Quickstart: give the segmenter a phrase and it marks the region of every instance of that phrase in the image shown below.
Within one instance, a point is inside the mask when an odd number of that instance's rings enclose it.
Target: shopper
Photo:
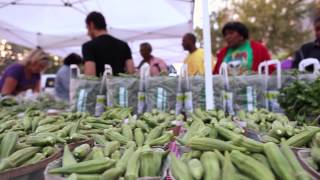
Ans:
[[[69,101],[69,97],[70,79],[70,65],[73,64],[79,65],[82,63],[82,59],[78,54],[72,53],[71,52],[64,60],[64,65],[61,66],[58,71],[56,76],[55,85],[55,92],[56,96],[62,100],[67,101]]]
[[[2,95],[16,95],[30,89],[34,92],[40,92],[40,82],[41,72],[45,71],[50,64],[48,54],[41,49],[37,49],[30,52],[28,56],[20,63],[13,64],[9,66],[5,69],[0,82],[0,89]]]
[[[150,75],[152,76],[167,75],[168,73],[168,68],[165,62],[161,59],[153,56],[152,53],[152,47],[149,43],[145,42],[141,44],[140,45],[140,53],[143,58],[138,67],[139,71],[143,65],[143,64],[148,63],[150,67]]]
[[[249,32],[246,26],[240,22],[229,22],[223,27],[222,32],[225,40],[228,46],[219,51],[217,55],[217,64],[215,67],[214,72],[215,74],[219,73],[219,69],[223,61],[224,62],[229,63],[234,62],[240,64],[237,71],[238,74],[246,73],[250,73],[257,72],[259,64],[264,61],[272,59],[271,58],[266,47],[260,43],[253,41],[249,41]]]
[[[312,42],[307,43],[305,44],[296,52],[295,57],[293,64],[293,68],[298,68],[299,64],[303,59],[310,58],[315,58],[319,60],[320,62],[320,17],[319,17],[315,19],[314,24],[314,30],[316,39]],[[313,67],[307,67],[306,69],[309,71],[313,71]]]
[[[109,64],[112,68],[114,75],[118,75],[120,73],[127,73],[131,74],[135,72],[135,69],[131,54],[131,51],[128,45],[124,42],[108,34],[106,28],[106,24],[104,16],[98,12],[92,12],[86,17],[86,22],[88,33],[88,35],[93,39],[82,45],[82,51],[84,62],[84,71],[85,75],[96,76],[100,77],[104,73],[104,64]]]
[[[201,48],[197,48],[196,45],[196,37],[195,35],[191,33],[188,33],[183,36],[182,45],[184,49],[185,50],[189,52],[189,53],[185,60],[184,59],[184,64],[187,64],[188,66],[188,74],[191,75],[203,75],[204,73],[204,50]]]

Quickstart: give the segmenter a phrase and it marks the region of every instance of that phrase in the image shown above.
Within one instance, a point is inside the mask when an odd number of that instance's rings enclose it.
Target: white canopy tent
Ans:
[[[0,0],[0,37],[17,44],[32,48],[39,46],[50,52],[63,56],[71,52],[76,52],[80,53],[81,44],[90,39],[86,35],[86,30],[84,21],[87,14],[92,11],[101,11],[105,16],[107,21],[109,33],[125,41],[129,42],[136,60],[140,60],[137,49],[140,41],[149,41],[153,46],[155,55],[161,57],[170,62],[181,62],[185,55],[181,46],[181,38],[184,33],[192,31],[192,21],[194,4],[193,0],[92,0]]]
[[[202,0],[203,23],[203,25],[204,43],[205,57],[205,80],[206,108],[207,110],[211,110],[215,108],[214,103],[214,95],[213,88],[212,75],[212,71],[211,66],[212,68],[211,53],[211,41],[210,24],[209,15],[208,0]]]
[[[60,55],[64,55],[70,52],[79,51],[82,43],[88,40],[86,33],[84,20],[87,14],[91,11],[99,11],[103,13],[107,20],[109,33],[123,40],[128,41],[133,51],[134,57],[138,58],[138,46],[140,41],[153,41],[154,50],[154,54],[168,60],[182,62],[181,38],[184,33],[192,31],[192,23],[194,4],[194,0],[44,0],[0,0],[0,38],[4,38],[12,42],[34,48],[40,46],[48,51],[56,53]],[[204,33],[206,88],[206,109],[213,109],[213,93],[211,75],[211,55],[211,47],[209,25],[208,0],[202,0],[203,23]]]

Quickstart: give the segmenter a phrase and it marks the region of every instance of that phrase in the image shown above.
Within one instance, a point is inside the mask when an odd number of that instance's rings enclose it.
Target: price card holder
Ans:
[[[281,64],[279,60],[268,60],[270,61],[266,61],[259,64],[258,71],[259,75],[262,75],[262,71],[264,68],[264,75],[265,97],[265,101],[266,109],[273,112],[281,112],[281,109],[279,104],[277,100],[277,98],[279,94],[279,90],[281,87]],[[270,73],[270,66],[274,66],[276,67],[277,79],[277,89],[275,90],[270,90],[268,86]]]
[[[180,72],[181,72],[178,78],[177,92],[176,95],[176,104],[175,106],[176,114],[180,114],[182,112],[184,104],[184,95],[182,86],[183,80],[183,71],[181,66]]]
[[[147,82],[150,75],[150,66],[146,63],[141,67],[140,72],[140,80],[139,84],[138,99],[138,114],[142,114],[145,110],[147,107],[146,91],[147,90],[148,82]]]
[[[184,106],[186,107],[184,107],[186,112],[191,113],[193,112],[193,101],[192,92],[190,91],[186,92],[184,94]]]
[[[127,88],[124,87],[120,87],[119,90],[119,105],[122,107],[128,107],[128,92]]]
[[[189,77],[188,72],[188,66],[189,65],[185,64],[181,67],[181,75],[180,73],[182,80],[182,90],[184,95],[183,102],[183,107],[184,111],[188,114],[193,112],[193,100],[192,93],[190,85]]]
[[[80,70],[78,66],[79,65],[73,64],[71,64],[70,67],[70,77],[69,90],[70,88],[69,94],[70,102],[70,106],[75,105],[76,105],[74,101],[73,103],[72,100],[75,96],[76,94],[76,90],[73,90],[74,85],[74,81],[80,76]]]
[[[158,87],[157,90],[156,101],[156,105],[157,109],[161,111],[165,111],[167,107],[167,91],[163,88],[162,87]]]
[[[183,108],[184,96],[184,94],[180,92],[181,93],[177,93],[176,96],[176,103],[175,107],[176,111],[176,114],[180,114]]]
[[[222,63],[220,68],[219,70],[219,74],[223,77],[224,81],[224,90],[222,94],[223,94],[223,105],[225,112],[229,114],[229,115],[233,115],[235,114],[233,100],[233,93],[231,92],[229,92],[230,87],[228,73],[228,65],[226,63]]]
[[[223,94],[223,105],[225,112],[229,114],[229,115],[233,115],[235,114],[233,106],[234,105],[233,102],[233,93],[231,92],[224,91]]]
[[[105,95],[97,95],[96,101],[95,112],[95,116],[97,117],[101,116],[101,114],[105,111],[106,97]]]
[[[272,90],[268,91],[267,90],[266,97],[268,104],[268,106],[270,110],[270,111],[275,112],[280,112],[281,110],[281,108],[279,104],[277,99],[280,93],[278,92],[280,91],[270,91]]]
[[[105,65],[104,77],[105,77],[103,85],[106,89],[106,106],[111,107],[115,104],[112,102],[112,98],[110,97],[113,97],[112,91],[110,90],[109,83],[110,85],[109,81],[110,79],[113,75],[112,67],[108,64]]]
[[[247,96],[246,95],[247,99],[247,111],[250,112],[251,112],[257,109],[256,106],[257,108],[257,94],[255,89],[251,86],[247,86],[246,88]]]
[[[86,89],[81,89],[78,94],[77,105],[77,112],[86,112],[86,105],[88,93]]]
[[[101,85],[99,93],[101,93],[96,97],[95,112],[95,116],[99,117],[105,110],[105,106],[108,105],[108,79],[109,76],[112,76],[112,69],[110,65],[106,64],[105,67],[105,68],[101,82]],[[107,94],[107,95],[103,95],[106,94]]]

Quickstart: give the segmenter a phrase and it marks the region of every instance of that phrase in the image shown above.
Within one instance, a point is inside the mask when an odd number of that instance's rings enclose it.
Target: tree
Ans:
[[[312,6],[313,13],[313,17],[320,17],[320,0],[315,0],[314,2],[314,6]]]
[[[309,30],[304,30],[302,26],[302,22],[308,15],[308,11],[310,7],[310,3],[306,3],[305,1],[301,0],[244,0],[240,1],[233,1],[234,12],[239,15],[239,20],[248,26],[250,33],[252,39],[258,40],[263,42],[269,49],[273,54],[278,55],[283,52],[288,52],[286,53],[291,54],[297,49],[306,41],[310,39],[311,34]]]
[[[308,30],[304,29],[302,23],[304,20],[309,18],[310,14],[309,9],[315,4],[302,0],[233,0],[230,7],[221,10],[216,13],[212,14],[211,26],[212,46],[212,52],[215,53],[224,45],[221,30],[224,24],[229,21],[233,21],[235,20],[240,21],[247,25],[250,32],[250,38],[261,42],[266,45],[273,55],[280,59],[279,55],[288,57],[287,56],[292,54],[306,41],[310,40],[312,33]],[[196,32],[200,40],[202,40],[202,30],[197,27]]]
[[[22,46],[12,43],[5,41],[7,40],[2,40],[0,43],[0,72],[3,72],[7,66],[8,67],[10,65],[15,63],[19,63],[19,61],[23,60],[31,50],[30,48],[25,48],[27,47]],[[62,63],[60,58],[58,57],[53,56],[49,56],[49,60],[51,61],[51,64],[45,73],[49,74],[50,73],[56,73]]]
[[[210,33],[211,31],[212,52],[214,54],[216,54],[218,50],[222,48],[225,44],[223,40],[222,29],[224,24],[230,20],[232,20],[231,19],[228,13],[228,8],[224,8],[216,13],[214,12],[211,14],[210,19],[211,28]],[[197,35],[201,43],[203,39],[203,36],[202,29],[198,27],[195,30],[196,35]]]

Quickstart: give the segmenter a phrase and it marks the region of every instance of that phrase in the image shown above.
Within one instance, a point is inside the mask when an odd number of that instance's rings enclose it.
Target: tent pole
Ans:
[[[211,110],[215,108],[214,105],[212,76],[213,68],[212,70],[211,50],[211,41],[210,24],[208,4],[208,0],[202,0],[203,23],[203,32],[204,42],[205,62],[205,84],[206,110]]]

